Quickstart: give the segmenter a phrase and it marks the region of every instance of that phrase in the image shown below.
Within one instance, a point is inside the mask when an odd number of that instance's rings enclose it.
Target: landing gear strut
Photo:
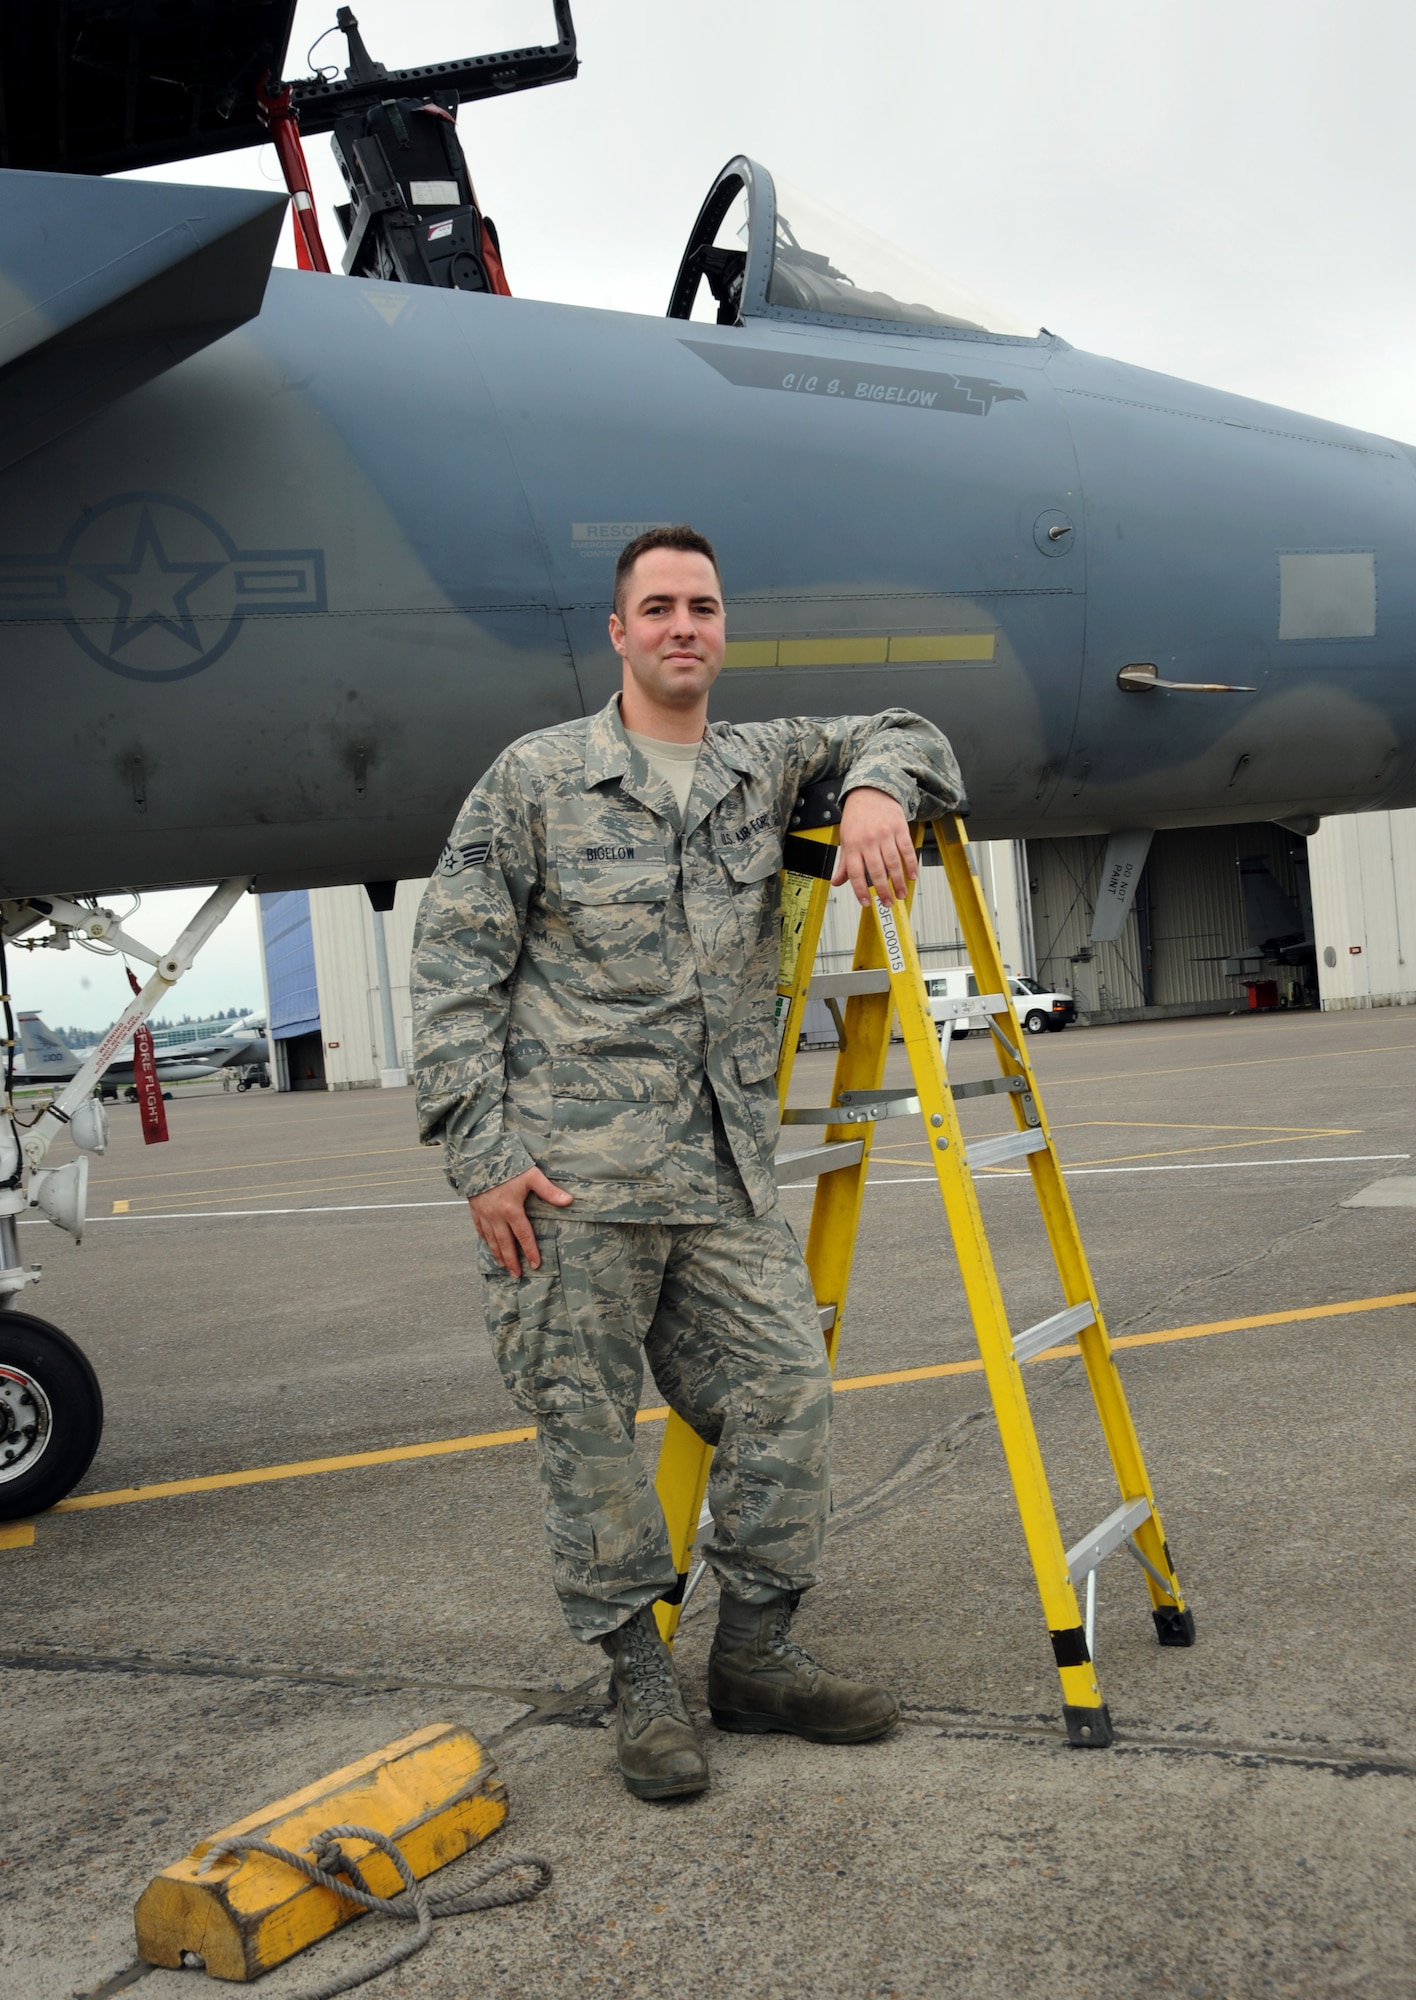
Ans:
[[[211,896],[164,958],[125,935],[111,912],[53,897],[3,905],[0,933],[0,989],[5,989],[3,939],[17,939],[47,920],[58,939],[76,931],[111,943],[154,966],[152,976],[87,1061],[30,1125],[22,1128],[15,1119],[11,1095],[14,1032],[8,990],[1,992],[7,1042],[3,1105],[0,1109],[0,1521],[16,1520],[53,1506],[76,1486],[94,1457],[103,1427],[103,1403],[96,1375],[83,1353],[67,1335],[14,1303],[40,1278],[39,1267],[21,1264],[17,1221],[28,1210],[37,1211],[81,1242],[84,1230],[89,1153],[103,1154],[107,1139],[106,1115],[92,1095],[114,1058],[194,960],[198,951],[250,884],[247,877],[228,879]],[[56,1170],[44,1166],[53,1139],[66,1128],[80,1153]]]

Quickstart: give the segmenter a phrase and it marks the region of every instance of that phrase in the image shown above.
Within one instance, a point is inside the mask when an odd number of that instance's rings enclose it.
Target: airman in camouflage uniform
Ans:
[[[706,726],[685,812],[625,731],[618,694],[600,713],[523,737],[499,757],[468,798],[421,906],[413,962],[419,1122],[424,1142],[444,1142],[450,1183],[470,1199],[538,1167],[554,1188],[526,1198],[541,1262],[516,1271],[481,1245],[489,1334],[510,1393],[536,1424],[555,1583],[572,1632],[608,1647],[631,1626],[651,1653],[644,1611],[678,1583],[661,1510],[633,1438],[646,1358],[663,1397],[715,1450],[709,1496],[715,1529],[706,1558],[742,1611],[766,1618],[814,1582],[829,1501],[829,1377],[809,1275],[776,1199],[776,990],[783,833],[801,787],[825,776],[890,794],[909,818],[952,810],[962,796],[958,768],[942,734],[913,713]],[[707,1782],[690,1783],[630,1783],[649,1797]]]

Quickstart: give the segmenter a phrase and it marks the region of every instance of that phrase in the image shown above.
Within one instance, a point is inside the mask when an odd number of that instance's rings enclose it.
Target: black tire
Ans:
[[[1048,1016],[1038,1009],[1033,1009],[1026,1014],[1024,1021],[1024,1025],[1027,1032],[1035,1035],[1047,1031],[1051,1025]]]
[[[0,1482],[0,1521],[26,1518],[53,1506],[79,1483],[94,1457],[103,1429],[103,1399],[96,1375],[84,1352],[61,1330],[28,1313],[10,1310],[0,1312],[0,1370],[29,1378],[41,1389],[51,1408],[50,1438],[32,1467]],[[5,1411],[6,1438],[14,1436],[9,1409]],[[5,1450],[5,1439],[0,1439],[0,1460]]]

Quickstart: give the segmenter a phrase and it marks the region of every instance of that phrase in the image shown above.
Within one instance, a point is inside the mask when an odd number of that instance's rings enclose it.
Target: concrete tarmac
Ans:
[[[532,1445],[476,1441],[520,1424],[488,1354],[469,1221],[413,1135],[411,1094],[195,1096],[170,1105],[171,1144],[144,1150],[134,1108],[119,1106],[81,1251],[44,1223],[21,1232],[46,1276],[24,1303],[80,1339],[104,1381],[108,1428],[81,1492],[94,1504],[41,1517],[31,1546],[2,1549],[5,1839],[0,1859],[0,1991],[10,2000],[113,1994],[136,1972],[130,1906],[151,1875],[210,1832],[427,1722],[464,1720],[492,1747],[513,1800],[504,1842],[548,1856],[557,1880],[534,1905],[455,1920],[368,1995],[457,1995],[916,1996],[1348,1995],[1406,2000],[1415,1985],[1416,1711],[1410,1666],[1414,1305],[1379,1303],[1416,1291],[1413,1216],[1401,1206],[1343,1204],[1375,1182],[1416,1172],[1416,1015],[1395,1012],[1212,1019],[1068,1032],[1031,1045],[1113,1336],[1166,1335],[1117,1354],[1199,1637],[1188,1652],[1157,1647],[1140,1572],[1119,1552],[1100,1571],[1096,1656],[1119,1738],[1109,1752],[1067,1748],[1052,1659],[981,1374],[853,1386],[850,1379],[968,1360],[975,1352],[924,1144],[903,1120],[878,1138],[838,1370],[834,1515],[822,1586],[802,1605],[798,1636],[829,1664],[898,1689],[906,1720],[887,1741],[851,1750],[717,1735],[703,1705],[712,1586],[691,1605],[677,1650],[714,1762],[711,1792],[671,1808],[632,1801],[615,1775],[601,1661],[564,1632],[542,1554]],[[1025,1374],[1067,1542],[1108,1513],[1115,1495],[1079,1360],[1030,1363]],[[1026,1177],[986,1174],[980,1193],[1016,1327],[1061,1305]],[[282,2000],[386,1942],[369,1921],[271,1975],[261,1991]],[[321,1472],[308,1462],[452,1439],[458,1449]],[[143,1975],[138,2000],[191,1999],[200,1973]],[[830,1059],[801,1058],[795,1101],[824,1102]],[[955,1043],[955,1079],[993,1071],[987,1045]],[[999,1100],[969,1100],[965,1130],[1005,1130]],[[198,1489],[131,1500],[123,1489],[185,1481]],[[262,1484],[212,1484],[221,1474],[281,1467]],[[782,1195],[803,1235],[811,1192]]]

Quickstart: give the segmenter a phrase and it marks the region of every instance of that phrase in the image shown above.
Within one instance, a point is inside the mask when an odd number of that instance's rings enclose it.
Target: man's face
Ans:
[[[722,667],[725,649],[725,616],[718,579],[711,561],[695,552],[655,548],[639,558],[627,580],[623,616],[613,613],[608,624],[611,640],[640,689],[651,701],[669,708],[691,708],[703,700]]]

